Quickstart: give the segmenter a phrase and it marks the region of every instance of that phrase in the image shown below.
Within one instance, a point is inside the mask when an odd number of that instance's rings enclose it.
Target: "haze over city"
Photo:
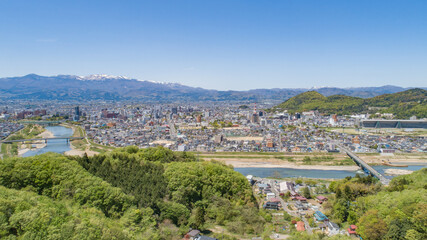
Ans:
[[[61,74],[80,75],[102,74],[126,76],[132,78],[162,82],[175,82],[190,86],[221,90],[243,90],[261,88],[309,88],[314,86],[357,87],[392,85],[407,87],[425,87],[427,76],[427,14],[427,1],[421,1],[219,1],[100,1],[14,1],[6,0],[0,2],[0,53],[0,77],[22,76],[31,73],[49,76]]]

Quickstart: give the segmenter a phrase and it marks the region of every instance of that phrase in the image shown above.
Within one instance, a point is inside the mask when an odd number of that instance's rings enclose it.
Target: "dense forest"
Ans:
[[[91,157],[67,157],[59,154],[49,153],[37,156],[24,158],[8,158],[0,162],[0,239],[26,238],[33,239],[179,239],[190,227],[204,230],[216,225],[240,235],[263,233],[265,220],[262,213],[257,207],[249,184],[245,177],[222,163],[197,161],[195,157],[186,153],[176,153],[164,148],[139,149],[135,147],[118,148],[111,152]]]
[[[272,110],[287,110],[292,113],[313,110],[317,110],[321,113],[328,114],[334,114],[345,115],[359,113],[375,113],[379,112],[384,113],[393,113],[396,118],[408,118],[415,115],[419,118],[427,118],[427,91],[422,89],[412,89],[392,94],[386,94],[366,99],[341,95],[334,95],[326,97],[315,91],[305,92],[293,97],[273,108]]]
[[[363,239],[369,239],[373,240],[382,239],[395,239],[418,240],[427,239],[427,167],[408,175],[399,176],[392,179],[390,186],[384,187],[377,182],[374,178],[363,178],[358,176],[354,178],[349,177],[338,181],[332,182],[329,187],[331,191],[336,193],[333,201],[326,203],[326,208],[330,208],[328,214],[332,216],[333,221],[343,225],[348,224],[355,224],[359,227],[357,231]]]
[[[0,161],[0,239],[180,239],[191,227],[203,230],[223,229],[227,233],[224,239],[238,239],[238,236],[268,236],[266,224],[271,221],[271,216],[263,210],[258,209],[250,186],[245,177],[235,171],[230,167],[215,161],[198,161],[193,155],[183,152],[174,152],[160,147],[156,148],[140,149],[136,147],[125,147],[92,157],[68,157],[58,154],[51,153],[25,158],[10,158]],[[331,182],[328,190],[334,193],[328,202],[324,203],[325,213],[335,222],[344,227],[350,224],[356,224],[360,235],[365,239],[399,239],[416,240],[427,239],[427,169],[425,168],[411,174],[394,178],[388,187],[384,187],[375,178],[355,176]],[[322,234],[311,235],[296,232],[289,239],[326,239]],[[221,232],[210,232],[215,236],[223,236]],[[332,239],[346,239],[346,236],[336,236]]]

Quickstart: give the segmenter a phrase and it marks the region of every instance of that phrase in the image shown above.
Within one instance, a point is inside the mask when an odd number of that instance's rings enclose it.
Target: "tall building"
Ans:
[[[256,105],[256,104],[255,102],[254,109],[253,114],[252,114],[250,119],[251,123],[258,124],[259,122],[259,116],[257,112]]]
[[[75,121],[79,121],[80,119],[80,113],[81,113],[79,109],[79,106],[76,106],[74,109],[74,116],[73,120]]]
[[[178,108],[176,107],[174,107],[170,110],[172,110],[172,114],[177,114],[178,112]]]
[[[204,117],[207,118],[209,118],[211,116],[211,112],[209,111],[205,111],[204,113]]]
[[[257,113],[253,113],[250,120],[251,120],[251,123],[258,124],[259,122],[259,117]]]

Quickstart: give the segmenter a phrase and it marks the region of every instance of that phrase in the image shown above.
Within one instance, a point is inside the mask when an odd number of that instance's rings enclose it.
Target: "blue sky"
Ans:
[[[0,0],[0,77],[18,76],[33,73],[44,75],[71,74],[76,75],[104,74],[123,75],[139,79],[166,82],[176,82],[191,86],[224,90],[242,90],[260,88],[288,88],[322,86],[348,87],[394,85],[406,87],[427,86],[427,1],[363,0],[346,1],[260,0],[208,0],[98,1],[42,1]]]

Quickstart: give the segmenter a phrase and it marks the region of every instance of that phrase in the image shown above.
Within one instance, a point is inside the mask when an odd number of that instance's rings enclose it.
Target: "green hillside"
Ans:
[[[390,186],[383,188],[374,181],[366,181],[369,179],[359,177],[342,179],[331,183],[329,187],[331,191],[336,193],[329,203],[324,205],[326,213],[331,216],[331,220],[344,226],[351,224],[357,225],[357,232],[361,235],[363,239],[407,239],[416,240],[427,239],[427,175],[427,167],[408,175],[399,176],[392,179]]]
[[[407,118],[414,115],[419,118],[423,118],[427,117],[427,91],[422,89],[413,89],[392,94],[386,94],[371,98],[366,99],[341,95],[335,95],[326,97],[314,91],[305,92],[293,97],[273,108],[272,110],[287,110],[291,113],[307,111],[313,110],[317,110],[321,113],[326,114],[335,114],[344,115],[358,113],[374,113],[378,112],[385,113],[393,113],[396,118]],[[378,109],[368,109],[373,107],[380,108]]]
[[[176,153],[164,148],[139,149],[135,147],[126,147],[93,157],[67,157],[59,154],[49,153],[37,156],[24,158],[11,158],[0,161],[0,239],[180,239],[189,228],[205,229],[215,226],[219,226],[241,236],[263,233],[265,221],[257,207],[249,184],[245,177],[229,167],[217,162],[199,162],[191,155],[184,153]]]

